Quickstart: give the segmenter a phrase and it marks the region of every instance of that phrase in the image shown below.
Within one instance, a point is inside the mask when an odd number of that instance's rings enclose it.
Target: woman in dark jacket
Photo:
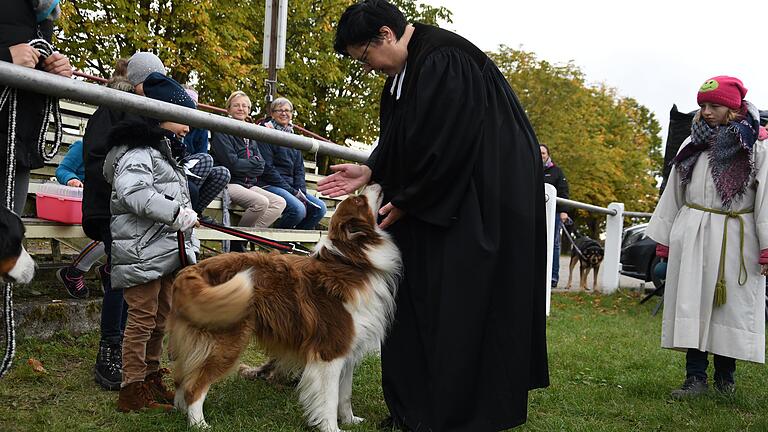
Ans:
[[[313,229],[326,213],[326,207],[323,201],[307,193],[302,152],[298,149],[274,145],[260,142],[258,146],[265,163],[264,174],[258,178],[257,184],[266,190],[282,197],[286,202],[286,207],[276,226],[280,228]],[[272,118],[263,125],[267,127],[293,134],[293,126],[291,122],[293,115],[293,105],[287,98],[277,98],[270,105],[270,114]]]
[[[257,186],[258,177],[264,173],[264,162],[256,142],[252,140],[218,132],[213,132],[211,142],[211,152],[216,163],[229,169],[231,176],[230,184],[227,186],[232,202],[246,209],[240,221],[239,226],[258,227],[268,227],[279,217],[286,205],[285,199],[273,193],[267,191]],[[250,112],[251,102],[247,95],[241,91],[236,91],[231,94],[226,103],[226,107],[230,116],[235,119],[245,121]]]
[[[72,68],[67,57],[57,52],[45,58],[41,57],[40,52],[28,43],[33,40],[41,37],[50,42],[53,29],[53,21],[59,16],[60,11],[57,0],[42,0],[35,2],[28,0],[3,0],[0,4],[0,60],[26,67],[34,68],[71,78]],[[3,205],[10,201],[5,195],[10,172],[15,171],[15,191],[13,199],[13,208],[16,213],[22,213],[27,194],[30,170],[42,167],[44,163],[38,149],[38,139],[43,120],[46,96],[22,90],[17,90],[16,128],[15,133],[16,165],[12,171],[7,165],[7,156],[9,125],[9,103],[0,112],[0,174],[5,179],[0,195],[3,199]]]

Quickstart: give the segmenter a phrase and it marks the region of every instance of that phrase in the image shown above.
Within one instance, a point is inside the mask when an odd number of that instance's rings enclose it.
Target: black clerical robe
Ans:
[[[407,214],[389,229],[403,252],[404,276],[397,294],[397,308],[393,326],[382,348],[383,393],[394,419],[417,431],[498,431],[526,422],[528,389],[544,387],[549,384],[545,334],[546,234],[542,168],[537,138],[519,102],[501,72],[482,51],[458,35],[434,27],[417,24],[408,46],[407,64],[399,76],[388,78],[381,97],[380,143],[368,163],[372,170],[372,179],[384,186],[385,198]]]

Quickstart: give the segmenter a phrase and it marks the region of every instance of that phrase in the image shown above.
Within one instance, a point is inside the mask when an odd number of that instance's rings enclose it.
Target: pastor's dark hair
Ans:
[[[349,55],[346,50],[348,46],[364,43],[371,40],[381,38],[379,30],[383,25],[392,29],[398,39],[403,35],[407,24],[406,18],[397,7],[385,0],[364,0],[349,6],[341,16],[338,22],[334,45],[334,51],[344,55]]]

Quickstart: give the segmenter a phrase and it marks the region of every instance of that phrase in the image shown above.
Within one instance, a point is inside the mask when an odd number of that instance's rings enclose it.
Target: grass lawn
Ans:
[[[620,293],[602,298],[583,294],[554,294],[548,332],[551,387],[531,392],[528,423],[516,430],[527,431],[768,431],[768,375],[763,365],[737,362],[737,392],[730,398],[713,392],[697,400],[673,401],[668,398],[669,390],[680,385],[684,377],[684,354],[659,348],[660,316],[650,317],[653,302],[639,307],[637,295]],[[187,431],[185,419],[181,414],[120,414],[115,409],[117,393],[103,391],[92,381],[91,370],[98,341],[95,333],[80,337],[61,335],[50,341],[23,340],[19,343],[15,368],[0,383],[0,431],[75,431],[98,430],[136,431]],[[214,431],[307,431],[293,390],[232,377],[213,387],[206,402],[206,418]],[[362,364],[355,376],[353,399],[356,414],[369,419],[362,424],[346,428],[351,431],[376,431],[375,425],[387,415],[381,392],[378,358],[370,357]],[[30,357],[42,361],[46,373],[35,373],[27,362]],[[247,352],[245,360],[253,364],[263,359],[257,351]]]

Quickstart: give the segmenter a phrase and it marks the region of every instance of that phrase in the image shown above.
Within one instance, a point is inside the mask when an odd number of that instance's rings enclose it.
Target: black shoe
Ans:
[[[714,386],[717,391],[722,394],[729,396],[735,394],[735,383],[732,381],[722,380],[716,379]]]
[[[84,299],[88,297],[89,291],[84,280],[84,272],[74,267],[65,267],[57,270],[56,275],[57,279],[63,284],[70,296],[76,299]]]
[[[674,399],[680,399],[699,396],[705,394],[708,390],[708,385],[706,379],[703,379],[692,376],[686,379],[680,388],[673,390],[670,395]]]
[[[99,351],[94,369],[94,376],[95,380],[100,386],[106,390],[120,390],[122,378],[122,369],[121,346],[117,344],[110,345],[102,341],[100,344]]]

